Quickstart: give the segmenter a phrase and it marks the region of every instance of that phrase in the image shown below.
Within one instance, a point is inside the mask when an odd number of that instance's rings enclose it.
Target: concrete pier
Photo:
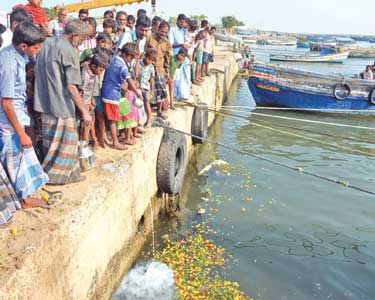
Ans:
[[[85,182],[64,187],[46,187],[50,190],[61,190],[64,195],[63,200],[58,200],[54,206],[17,212],[11,223],[0,229],[0,300],[63,300],[110,299],[111,292],[123,275],[133,264],[142,247],[151,228],[151,204],[154,218],[156,218],[162,205],[160,199],[154,198],[158,190],[156,180],[156,165],[159,149],[164,129],[155,127],[147,131],[144,137],[137,145],[124,152],[108,149],[100,149],[96,154],[96,167],[85,174],[88,178]],[[239,72],[231,51],[222,47],[217,50],[216,61],[211,66],[211,74],[202,85],[193,87],[190,102],[203,102],[212,107],[220,108],[233,80]],[[170,126],[190,133],[193,107],[180,105],[175,111],[168,111]],[[189,157],[194,151],[191,139],[187,137]],[[209,113],[209,124],[211,125],[215,116]]]

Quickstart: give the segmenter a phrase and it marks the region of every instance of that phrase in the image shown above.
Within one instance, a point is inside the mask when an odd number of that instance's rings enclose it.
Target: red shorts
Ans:
[[[112,121],[119,121],[120,119],[120,117],[119,106],[117,105],[104,102],[103,101],[104,109],[104,113],[107,119],[107,120]]]
[[[166,77],[165,80],[166,85],[167,85],[171,88],[173,89],[174,85],[174,80],[169,77]]]

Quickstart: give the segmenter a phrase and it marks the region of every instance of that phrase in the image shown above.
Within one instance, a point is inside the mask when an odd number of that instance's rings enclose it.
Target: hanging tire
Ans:
[[[193,144],[203,144],[204,140],[202,139],[207,139],[208,135],[208,106],[205,104],[194,107],[194,110],[192,118],[191,129],[191,134],[197,137],[192,137]]]
[[[336,85],[333,91],[333,93],[336,99],[341,100],[342,100],[350,96],[351,92],[351,88],[350,88],[349,84],[344,83],[340,83]],[[343,90],[345,90],[344,94],[340,95],[339,92]]]
[[[374,105],[375,105],[375,88],[373,88],[370,92],[368,98],[369,102]]]
[[[156,174],[157,178],[157,184],[160,191],[167,194],[174,195],[180,192],[185,177],[187,161],[187,151],[186,140],[184,135],[171,130],[165,129],[163,138],[159,149]]]

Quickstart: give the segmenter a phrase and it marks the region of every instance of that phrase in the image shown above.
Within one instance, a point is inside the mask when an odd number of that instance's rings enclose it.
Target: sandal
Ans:
[[[27,197],[29,198],[24,199],[21,201],[21,205],[23,209],[37,208],[42,206],[46,204],[46,201],[41,198],[31,197]]]

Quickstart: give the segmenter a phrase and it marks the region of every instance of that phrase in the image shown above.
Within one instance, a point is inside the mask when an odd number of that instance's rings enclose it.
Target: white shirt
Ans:
[[[9,27],[8,29],[7,27],[7,29],[2,35],[1,33],[2,40],[3,38],[3,43],[1,48],[0,49],[2,49],[7,46],[11,44],[12,42],[13,33],[12,32]]]
[[[64,31],[64,27],[62,26],[61,25],[58,20],[51,20],[48,26],[50,30],[53,34],[53,35],[58,37],[62,36]]]

